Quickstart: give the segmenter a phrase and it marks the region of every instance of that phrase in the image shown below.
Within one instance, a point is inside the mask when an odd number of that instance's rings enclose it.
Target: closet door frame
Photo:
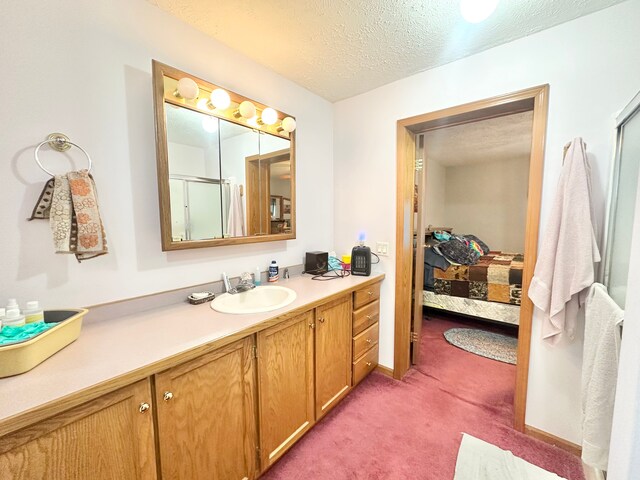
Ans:
[[[539,86],[399,120],[397,124],[397,181],[395,327],[394,352],[394,377],[400,379],[410,369],[411,329],[413,314],[411,303],[412,295],[417,295],[420,285],[412,286],[413,272],[413,235],[414,229],[413,206],[417,134],[430,130],[533,110],[532,142],[531,146],[525,245],[523,277],[516,373],[516,382],[514,402],[514,428],[524,433],[527,394],[533,306],[527,294],[537,257],[543,167],[548,108],[549,84]],[[424,249],[424,235],[418,235],[416,249]]]

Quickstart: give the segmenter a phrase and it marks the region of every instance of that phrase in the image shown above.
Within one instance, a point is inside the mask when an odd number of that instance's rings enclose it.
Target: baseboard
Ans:
[[[379,364],[379,365],[376,366],[375,370],[380,373],[391,378],[394,378],[394,370]]]
[[[564,450],[580,458],[582,450],[580,446],[551,434],[527,425],[525,425],[525,434],[555,446]]]

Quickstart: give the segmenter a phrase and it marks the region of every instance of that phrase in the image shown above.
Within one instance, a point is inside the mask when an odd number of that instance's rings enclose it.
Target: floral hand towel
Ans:
[[[86,169],[55,176],[52,182],[48,181],[34,209],[31,219],[38,218],[49,219],[52,232],[56,253],[69,254],[74,254],[79,261],[85,260],[108,253],[105,233],[98,206],[96,189],[94,181]]]

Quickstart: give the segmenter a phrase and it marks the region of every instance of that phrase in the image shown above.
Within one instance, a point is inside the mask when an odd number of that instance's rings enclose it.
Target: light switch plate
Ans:
[[[389,243],[387,242],[376,242],[376,253],[380,256],[388,256],[389,250]]]

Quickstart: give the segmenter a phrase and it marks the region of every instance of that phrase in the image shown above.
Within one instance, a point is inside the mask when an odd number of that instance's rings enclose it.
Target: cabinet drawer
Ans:
[[[372,348],[360,358],[353,363],[353,384],[354,386],[367,376],[378,364],[378,345],[376,345]]]
[[[378,341],[379,333],[379,323],[376,323],[359,334],[353,338],[353,359],[356,360],[363,354],[373,346],[377,345]]]
[[[377,300],[353,312],[353,336],[357,335],[369,327],[378,322],[379,316],[379,302]]]
[[[367,304],[379,299],[380,295],[380,281],[378,283],[358,290],[354,292],[354,309],[357,309]]]

